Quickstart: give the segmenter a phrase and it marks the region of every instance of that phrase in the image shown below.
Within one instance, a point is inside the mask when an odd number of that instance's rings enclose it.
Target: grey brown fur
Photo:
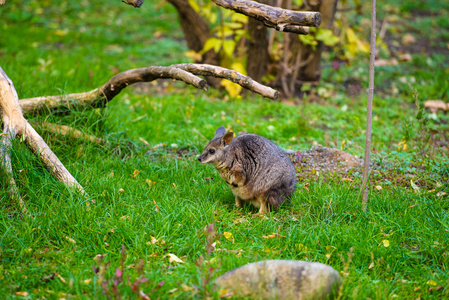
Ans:
[[[243,134],[233,139],[234,132],[227,132],[222,126],[216,130],[214,138],[207,144],[204,151],[197,159],[202,163],[211,163],[218,171],[221,177],[228,185],[235,196],[235,202],[237,207],[242,207],[244,201],[251,203],[260,209],[259,212],[264,213],[268,212],[269,207],[277,208],[287,199],[292,195],[296,188],[296,171],[294,166],[282,150],[272,142],[265,138],[254,134]]]

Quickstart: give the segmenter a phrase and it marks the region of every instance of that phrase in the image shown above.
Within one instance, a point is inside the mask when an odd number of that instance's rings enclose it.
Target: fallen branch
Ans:
[[[18,135],[22,137],[33,151],[36,156],[40,158],[42,162],[55,178],[69,186],[74,187],[82,193],[84,193],[83,189],[75,179],[68,171],[39,135],[23,116],[16,91],[12,82],[0,66],[0,109],[2,112],[3,131],[2,144],[2,166],[12,177],[12,168],[10,168],[10,163],[8,146],[10,150],[10,140],[14,138]],[[17,188],[13,179],[9,178],[8,183],[9,189],[18,195]],[[19,203],[23,207],[19,199]]]
[[[200,75],[217,77],[227,79],[263,96],[273,99],[277,99],[279,95],[276,90],[260,84],[250,78],[232,70],[205,64],[180,64],[166,67],[152,67],[129,70],[118,74],[114,76],[106,83],[99,88],[87,92],[63,95],[38,97],[34,98],[22,99],[19,102],[24,114],[33,114],[45,108],[51,111],[63,107],[69,107],[73,106],[82,107],[103,107],[125,88],[128,86],[138,82],[148,82],[162,78],[168,78],[180,80],[192,85],[200,89],[207,90],[208,88],[206,81],[194,75]]]
[[[11,139],[14,138],[12,133],[8,125],[6,125],[1,135],[0,142],[0,167],[5,174],[9,192],[10,198],[18,202],[21,209],[23,213],[27,213],[27,209],[21,196],[18,189],[14,179],[11,161],[11,157],[10,155],[12,146]]]
[[[35,123],[37,124],[42,128],[56,134],[60,134],[64,136],[71,136],[75,138],[80,138],[99,144],[103,145],[107,145],[108,143],[107,141],[89,134],[83,132],[74,128],[64,125],[60,125],[44,122],[40,123]]]
[[[253,80],[249,77],[241,74],[235,71],[220,67],[206,64],[192,64],[188,63],[186,64],[178,64],[173,66],[187,71],[192,73],[196,75],[209,76],[217,77],[226,79],[238,84],[247,89],[257,93],[265,97],[275,100],[279,97],[279,92],[269,87],[263,85]]]
[[[279,31],[290,32],[301,34],[308,34],[308,28],[301,28],[301,26],[307,26],[318,27],[321,23],[321,14],[318,12],[307,12],[284,9],[263,4],[248,0],[211,0],[218,5],[256,19],[262,22],[268,27],[272,27]]]

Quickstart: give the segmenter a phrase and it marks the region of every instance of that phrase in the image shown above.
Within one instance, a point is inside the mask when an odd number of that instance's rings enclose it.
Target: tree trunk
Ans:
[[[253,18],[249,18],[248,21],[249,40],[247,60],[247,75],[256,81],[260,81],[262,77],[266,74],[268,67],[269,60],[268,43],[268,30],[263,23]],[[264,4],[269,4],[267,0],[257,1]]]
[[[309,60],[309,63],[305,64],[304,66],[300,67],[297,78],[300,84],[303,82],[316,82],[320,80],[321,76],[321,65],[320,67],[321,56],[324,46],[323,42],[319,41],[315,49],[308,45],[305,45],[296,38],[297,45],[297,49],[295,53],[300,53],[301,57],[299,61],[303,62]],[[332,29],[338,0],[323,0],[319,1],[306,1],[309,5],[309,9],[320,11],[322,18],[322,22],[321,27],[327,29]],[[296,83],[295,86],[299,86]]]
[[[168,0],[177,10],[181,27],[184,33],[188,48],[196,52],[200,52],[203,48],[207,40],[210,36],[210,31],[209,26],[193,8],[189,3],[188,0]],[[202,55],[201,60],[195,62],[214,65],[220,65],[220,57],[214,50],[210,50]],[[221,80],[213,77],[206,77],[206,80],[209,85],[216,88],[220,87]]]

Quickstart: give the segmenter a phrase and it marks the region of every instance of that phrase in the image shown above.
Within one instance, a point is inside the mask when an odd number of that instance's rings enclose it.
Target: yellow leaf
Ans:
[[[382,240],[383,246],[385,247],[389,247],[390,243],[389,240]]]
[[[146,179],[146,182],[150,187],[154,185],[155,183],[155,182],[149,179]]]
[[[203,48],[200,52],[201,53],[205,53],[212,49],[214,49],[214,51],[218,53],[221,47],[222,42],[220,39],[214,38],[209,38],[206,42]]]
[[[169,262],[172,263],[174,262],[179,263],[183,263],[185,262],[180,259],[180,258],[173,254],[169,253],[168,255],[169,259]]]
[[[92,282],[92,279],[87,279],[83,281],[85,282],[84,283],[88,285],[89,284]]]
[[[184,52],[184,55],[189,58],[193,60],[194,61],[201,61],[201,54],[198,53],[192,50],[190,51]]]
[[[330,259],[330,258],[332,254],[330,253],[328,253],[324,255],[328,258],[326,259]]]
[[[229,239],[233,238],[233,237],[232,233],[228,232],[224,232],[224,234],[225,238],[229,240]]]
[[[299,251],[307,251],[307,247],[300,243],[301,244],[296,244],[297,247]]]
[[[231,97],[235,97],[239,96],[240,93],[242,89],[243,88],[239,85],[230,81],[223,79],[221,82],[221,84],[225,89]]]
[[[27,297],[28,295],[29,294],[25,291],[20,291],[22,292],[16,292],[15,294],[18,296]]]
[[[197,12],[201,11],[200,10],[200,7],[199,6],[195,0],[188,0],[189,5]]]
[[[236,45],[236,42],[233,40],[225,40],[223,43],[223,49],[226,55],[230,57],[233,57],[234,50]]]
[[[63,36],[68,35],[66,34],[70,31],[67,29],[62,29],[64,30],[57,29],[59,30],[56,30],[55,29],[54,34],[58,36]]]
[[[434,286],[438,285],[436,284],[438,283],[434,280],[429,280],[429,282],[428,280],[426,284]]]

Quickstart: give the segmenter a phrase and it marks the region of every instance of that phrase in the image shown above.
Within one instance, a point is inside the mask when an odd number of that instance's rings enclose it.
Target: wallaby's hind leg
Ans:
[[[238,197],[237,195],[235,198],[235,203],[236,207],[241,208],[243,207],[243,200]]]
[[[263,196],[258,197],[259,210],[259,214],[264,214],[269,212],[269,208],[267,199],[265,195]]]

